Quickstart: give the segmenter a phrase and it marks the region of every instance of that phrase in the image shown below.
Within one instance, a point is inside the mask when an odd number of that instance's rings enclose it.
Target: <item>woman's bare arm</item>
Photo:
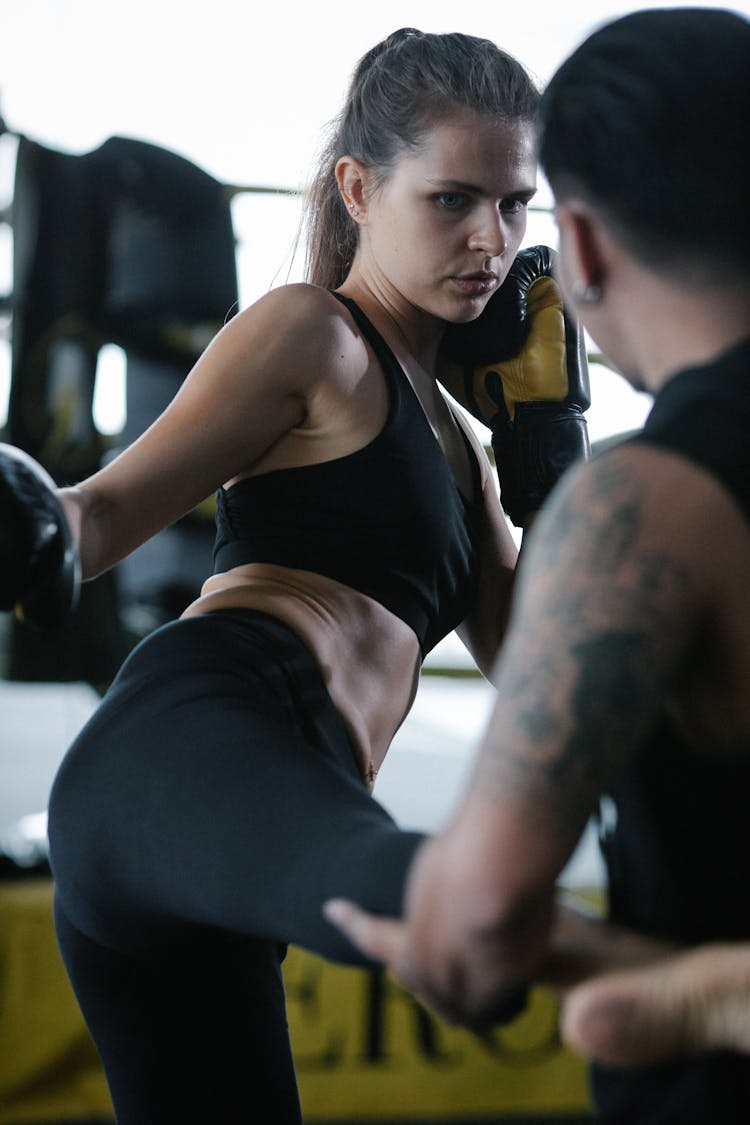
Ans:
[[[227,324],[197,362],[170,405],[142,436],[109,465],[77,486],[59,492],[79,546],[84,579],[104,571],[164,527],[183,516],[225,482],[248,471],[288,430],[305,422],[307,398],[325,376],[332,352],[325,312],[330,309],[330,296],[313,287],[298,285],[272,291]]]

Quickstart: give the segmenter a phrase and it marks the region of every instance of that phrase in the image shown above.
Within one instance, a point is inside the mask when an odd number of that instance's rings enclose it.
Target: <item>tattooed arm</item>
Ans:
[[[705,475],[675,455],[633,445],[614,450],[570,473],[536,523],[521,563],[509,632],[493,676],[498,698],[463,801],[446,831],[420,848],[409,876],[405,924],[374,920],[342,903],[328,912],[370,955],[387,961],[400,979],[445,1017],[480,1026],[492,1021],[510,988],[537,975],[548,948],[556,882],[599,798],[631,760],[661,710],[671,702],[710,608],[711,528],[696,537],[696,526],[706,523]]]

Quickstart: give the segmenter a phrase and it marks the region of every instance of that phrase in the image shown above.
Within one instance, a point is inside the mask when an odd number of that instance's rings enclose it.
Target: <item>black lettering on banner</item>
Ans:
[[[484,1057],[518,1069],[540,1067],[564,1050],[558,1034],[557,1005],[549,994],[533,991],[529,1010],[508,1026],[495,1028],[481,1036],[444,1024],[403,988],[384,969],[345,970],[338,981],[340,970],[315,957],[299,956],[285,977],[296,1066],[301,1074],[346,1069],[388,1070],[417,1063],[441,1070],[453,1070]]]
[[[289,1011],[294,1013],[297,1023],[306,1030],[317,1028],[323,1034],[319,1049],[313,1052],[295,1050],[295,1063],[299,1071],[320,1071],[337,1069],[343,1065],[346,1049],[346,1032],[343,1026],[332,1026],[323,1009],[322,986],[326,967],[324,962],[314,957],[303,957],[295,963],[296,970],[293,974],[285,975],[285,986]]]
[[[477,1038],[479,1045],[494,1058],[507,1064],[518,1068],[539,1066],[553,1058],[564,1049],[558,1032],[558,1013],[556,1005],[551,1003],[548,1018],[542,1018],[545,1014],[535,1011],[533,1038],[519,1033],[520,1021],[529,1022],[526,1016],[519,1017],[519,1021],[504,1027],[494,1028]]]
[[[441,1043],[442,1036],[440,1024],[412,996],[399,986],[381,969],[369,970],[368,1001],[363,1011],[364,1025],[362,1060],[370,1065],[380,1065],[394,1058],[388,1047],[390,1019],[394,1001],[405,1006],[411,1025],[416,1053],[432,1065],[452,1065],[460,1062],[460,1056],[455,1052],[447,1051]]]

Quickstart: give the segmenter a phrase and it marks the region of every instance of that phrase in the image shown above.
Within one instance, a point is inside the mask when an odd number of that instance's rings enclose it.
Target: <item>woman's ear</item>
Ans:
[[[335,173],[340,193],[347,209],[354,221],[360,222],[366,213],[366,193],[365,188],[367,177],[367,169],[353,157],[347,155],[340,158],[335,167]]]

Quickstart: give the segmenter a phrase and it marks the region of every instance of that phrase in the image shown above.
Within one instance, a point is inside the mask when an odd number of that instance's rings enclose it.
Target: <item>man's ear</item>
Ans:
[[[595,214],[585,203],[573,199],[556,205],[555,213],[559,231],[561,258],[565,275],[560,282],[572,293],[588,292],[596,289],[601,290],[607,271],[606,242],[600,222]]]
[[[368,178],[368,170],[357,159],[349,155],[345,155],[339,159],[335,167],[335,175],[342,198],[347,209],[355,221],[361,222],[366,214],[367,206],[367,197],[366,186]]]

